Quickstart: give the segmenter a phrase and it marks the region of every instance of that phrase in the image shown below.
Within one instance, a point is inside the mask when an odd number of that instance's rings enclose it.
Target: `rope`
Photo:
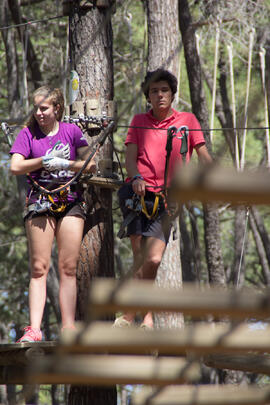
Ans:
[[[251,76],[252,56],[255,31],[253,28],[250,33],[249,49],[248,66],[247,82],[246,95],[245,105],[244,116],[245,121],[244,122],[244,128],[246,128],[247,124],[248,116],[248,105]],[[242,170],[244,169],[245,159],[246,136],[246,129],[245,129],[244,129],[242,145],[242,149],[241,160],[240,169]]]
[[[246,217],[244,233],[242,246],[240,258],[238,271],[237,276],[236,288],[239,288],[240,278],[240,276],[242,264],[244,253],[245,244],[246,238],[247,228],[249,216],[249,208],[247,208],[246,211]]]
[[[1,27],[0,26],[0,31],[5,30],[7,30],[13,28],[23,27],[23,26],[35,24],[40,23],[45,23],[52,20],[66,17],[62,15],[57,15],[59,16],[52,17],[46,18],[48,19],[43,19],[28,21],[24,23],[20,23],[18,24]]]
[[[219,46],[220,30],[218,26],[216,29],[216,39],[215,46],[214,65],[214,75],[213,80],[212,99],[212,105],[211,116],[210,127],[213,128],[214,124],[215,105],[216,101],[216,90],[217,72],[218,56]],[[212,142],[213,136],[213,132],[211,132],[210,137],[211,142]]]
[[[269,122],[268,107],[267,92],[265,82],[265,56],[266,52],[264,48],[262,46],[261,49],[259,53],[260,55],[261,72],[262,80],[262,84],[264,96],[264,109],[265,115],[266,135],[267,155],[267,166],[270,167],[270,153],[269,134]]]
[[[236,126],[236,108],[235,93],[234,80],[233,59],[233,46],[231,42],[227,47],[228,51],[229,58],[230,72],[231,89],[232,97],[232,109],[233,127],[235,128]],[[236,130],[236,129],[234,129],[235,149],[235,162],[237,170],[239,170],[240,166],[239,146],[238,139],[238,134]]]

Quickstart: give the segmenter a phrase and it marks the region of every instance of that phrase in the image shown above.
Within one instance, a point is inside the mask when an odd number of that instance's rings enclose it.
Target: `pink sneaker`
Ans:
[[[17,343],[26,342],[30,342],[41,341],[42,339],[42,333],[40,329],[35,329],[30,326],[28,326],[24,328],[25,333],[24,334],[17,342]]]

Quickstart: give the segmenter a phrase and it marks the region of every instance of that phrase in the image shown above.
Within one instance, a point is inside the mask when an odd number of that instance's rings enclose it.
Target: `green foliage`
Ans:
[[[254,46],[252,58],[251,83],[248,107],[248,126],[254,128],[265,126],[264,117],[264,99],[262,91],[259,50],[268,34],[269,27],[270,1],[257,1],[198,0],[189,2],[200,46],[200,56],[205,77],[213,78],[216,28],[220,28],[220,50],[223,54],[230,108],[232,110],[232,100],[228,51],[227,46],[233,44],[233,54],[234,80],[236,100],[236,122],[239,127],[244,127],[244,111],[247,92],[247,77],[248,51],[251,29],[255,29]],[[0,174],[1,178],[0,191],[0,275],[1,279],[0,294],[1,323],[4,327],[4,338],[11,339],[6,332],[26,323],[28,316],[27,292],[28,288],[28,258],[26,241],[17,189],[16,179],[10,175],[7,152],[9,148],[0,143]],[[124,159],[124,141],[129,123],[134,114],[145,110],[145,100],[140,91],[140,84],[146,71],[147,32],[143,2],[136,0],[116,1],[116,12],[113,16],[112,21],[114,40],[114,67],[115,99],[118,107],[119,125],[114,137],[114,142],[122,167]],[[22,28],[30,38],[39,63],[43,83],[49,83],[56,86],[64,87],[68,72],[65,72],[68,16],[28,25]],[[234,257],[234,210],[228,207],[221,206],[220,211],[222,247],[225,270],[232,268]],[[247,131],[245,159],[246,167],[253,168],[266,163],[266,151],[265,130],[254,130]],[[246,283],[250,285],[260,285],[264,284],[261,265],[251,232],[249,228],[245,252],[246,274]],[[41,20],[61,15],[62,11],[59,7],[60,1],[45,0],[41,3],[20,6],[20,11],[24,20],[31,21]],[[0,40],[0,121],[12,120],[8,98],[6,57],[4,43]],[[218,129],[213,135],[213,150],[220,163],[230,167],[233,163],[218,118],[215,116],[214,127]],[[191,104],[187,71],[183,51],[180,54],[179,98],[177,108],[191,112]],[[115,249],[116,267],[119,275],[121,265],[125,272],[130,268],[133,259],[128,240],[118,240],[115,236]],[[24,120],[27,111],[26,98],[27,93],[23,86],[23,47],[15,28],[11,28],[15,36],[20,75],[20,86],[21,124]],[[198,203],[196,213],[200,241],[202,262],[201,274],[203,280],[207,281],[207,265],[205,255],[202,206]],[[114,215],[114,231],[116,236],[122,218],[118,205],[116,192],[113,197]],[[205,80],[203,84],[210,117],[212,98],[212,88]],[[263,217],[266,229],[270,232],[270,214],[269,207],[261,207],[260,212]],[[30,95],[34,87],[29,65],[27,71],[27,88]],[[45,387],[41,394],[41,403],[49,403],[49,395]],[[217,89],[219,90],[220,71],[218,69],[217,80]],[[10,15],[5,25],[13,24]],[[244,131],[240,130],[239,135],[242,143]],[[3,136],[0,130],[0,141]]]

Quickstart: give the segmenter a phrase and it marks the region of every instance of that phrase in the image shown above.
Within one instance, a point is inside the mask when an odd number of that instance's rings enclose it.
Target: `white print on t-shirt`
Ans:
[[[68,143],[65,145],[60,141],[58,141],[53,145],[54,146],[46,151],[46,156],[49,155],[50,155],[64,159],[70,160],[70,146]]]
[[[59,178],[72,177],[74,176],[74,172],[69,170],[56,170],[52,172],[49,172],[45,170],[42,170],[40,176],[41,179],[50,179],[54,178],[55,179]]]

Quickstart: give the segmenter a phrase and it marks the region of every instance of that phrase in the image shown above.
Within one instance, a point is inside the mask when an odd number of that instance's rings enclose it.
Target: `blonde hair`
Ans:
[[[62,90],[59,88],[51,88],[47,85],[44,85],[35,90],[32,95],[32,101],[34,105],[35,98],[39,96],[44,97],[44,101],[45,100],[51,101],[54,106],[59,106],[56,116],[57,121],[61,121],[64,111],[65,106],[64,103],[64,98]],[[32,128],[36,125],[36,120],[34,116],[34,112],[33,111],[29,119],[27,120],[26,125]]]

